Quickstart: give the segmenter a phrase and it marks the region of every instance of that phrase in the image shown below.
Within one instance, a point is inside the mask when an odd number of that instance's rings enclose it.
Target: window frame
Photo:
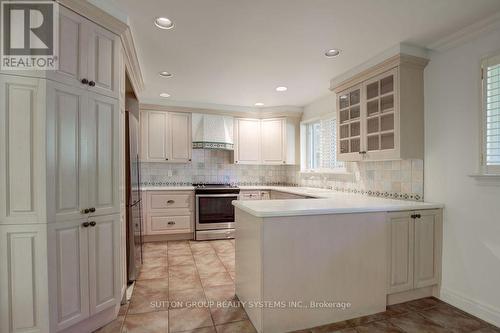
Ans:
[[[480,160],[479,171],[481,175],[493,175],[500,176],[500,165],[488,165],[487,162],[487,91],[487,67],[497,64],[500,64],[500,51],[498,51],[493,54],[489,55],[481,60],[481,92],[480,115]]]
[[[348,173],[345,166],[333,168],[322,168],[321,156],[319,160],[319,166],[316,168],[309,168],[309,160],[311,153],[308,140],[309,138],[308,127],[313,124],[316,123],[322,124],[320,123],[325,120],[336,119],[335,115],[328,114],[323,116],[313,118],[300,122],[300,135],[301,147],[300,151],[301,159],[301,168],[300,172],[309,174],[313,173],[322,174],[344,174]],[[322,141],[321,134],[321,128],[320,130],[320,138],[319,143],[320,147],[320,151],[322,150],[321,141]],[[337,140],[337,138],[335,137],[332,139]]]

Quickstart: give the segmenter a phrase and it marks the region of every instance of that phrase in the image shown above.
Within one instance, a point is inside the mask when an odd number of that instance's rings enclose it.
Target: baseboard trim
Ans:
[[[500,309],[491,306],[475,300],[471,299],[460,293],[451,290],[446,288],[442,288],[439,298],[444,301],[456,307],[481,319],[485,321],[498,327],[500,327]]]

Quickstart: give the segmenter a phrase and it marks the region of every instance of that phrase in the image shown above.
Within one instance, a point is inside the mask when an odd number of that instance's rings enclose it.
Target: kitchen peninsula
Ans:
[[[307,328],[385,311],[387,305],[437,294],[440,279],[442,230],[441,204],[436,204],[377,198],[355,194],[349,194],[317,189],[297,189],[292,192],[317,199],[233,201],[236,211],[236,293],[258,332],[285,332]]]

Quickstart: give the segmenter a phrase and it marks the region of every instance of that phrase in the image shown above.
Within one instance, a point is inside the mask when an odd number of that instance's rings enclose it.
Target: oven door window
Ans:
[[[232,200],[237,200],[237,196],[219,197],[201,196],[203,197],[198,197],[199,202],[198,209],[199,209],[198,214],[198,223],[202,224],[217,223],[223,223],[234,222],[234,207],[232,204]]]

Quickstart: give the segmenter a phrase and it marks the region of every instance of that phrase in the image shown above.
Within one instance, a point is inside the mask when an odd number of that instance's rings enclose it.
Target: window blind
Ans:
[[[321,127],[321,169],[332,169],[336,168],[343,167],[343,162],[338,162],[336,156],[337,152],[336,147],[336,118],[328,118],[320,121]]]
[[[485,137],[484,143],[485,161],[486,166],[500,167],[500,56],[487,60],[487,64],[485,67],[486,73],[484,73],[486,78],[485,91],[485,129],[484,133]]]

